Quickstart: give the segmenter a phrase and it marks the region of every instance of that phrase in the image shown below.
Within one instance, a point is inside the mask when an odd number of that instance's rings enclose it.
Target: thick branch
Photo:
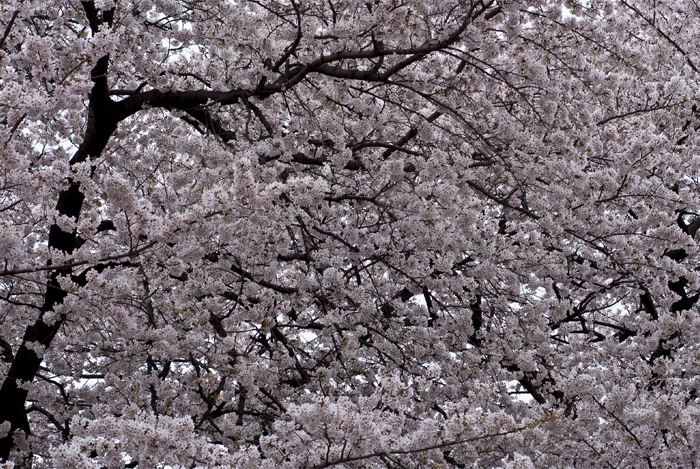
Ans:
[[[23,341],[12,362],[6,378],[0,388],[0,423],[8,421],[11,426],[9,434],[0,440],[0,460],[7,460],[13,447],[13,432],[19,429],[29,434],[30,431],[25,404],[28,391],[22,387],[21,382],[31,382],[35,377],[43,357],[35,352],[36,347],[48,348],[63,323],[64,318],[60,318],[50,325],[43,321],[43,316],[64,300],[67,294],[60,286],[59,278],[72,275],[70,266],[53,270],[49,279],[38,319],[26,329]],[[70,162],[71,166],[100,155],[119,122],[113,112],[113,103],[108,96],[107,76],[109,57],[105,56],[99,59],[91,72],[91,78],[93,82],[88,110],[88,120],[84,140]],[[80,184],[68,176],[69,187],[60,192],[56,208],[58,215],[78,220],[85,197],[80,188]],[[71,254],[76,247],[78,239],[76,230],[67,233],[55,224],[50,227],[48,243],[50,249]],[[93,32],[97,31],[102,22],[96,15],[93,2],[82,2]]]

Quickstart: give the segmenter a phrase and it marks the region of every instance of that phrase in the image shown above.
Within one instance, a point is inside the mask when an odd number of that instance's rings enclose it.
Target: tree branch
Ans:
[[[393,455],[405,455],[425,452],[474,442],[486,439],[506,436],[523,431],[530,427],[525,426],[510,430],[463,439],[412,449],[377,452],[358,456],[341,458],[324,463],[320,465],[312,466],[313,469],[320,469],[346,463],[364,460],[379,457],[385,457]]]
[[[0,49],[2,49],[3,48],[7,38],[8,38],[15,21],[19,14],[20,10],[15,10],[12,15],[3,33],[3,35],[0,39]]]

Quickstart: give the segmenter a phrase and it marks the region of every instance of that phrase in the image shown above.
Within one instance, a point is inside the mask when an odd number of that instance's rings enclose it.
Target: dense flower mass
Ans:
[[[95,0],[9,0],[0,5],[0,467],[114,468],[137,467],[325,468],[472,467],[512,468],[689,467],[700,465],[700,256],[695,238],[700,227],[700,34],[700,8],[683,0]]]

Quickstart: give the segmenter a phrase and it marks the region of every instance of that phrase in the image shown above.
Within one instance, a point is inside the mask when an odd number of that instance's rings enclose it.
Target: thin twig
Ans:
[[[8,36],[9,36],[11,29],[13,26],[14,22],[19,14],[20,10],[15,10],[10,20],[3,33],[2,39],[1,37],[0,40],[0,49],[2,49]]]
[[[89,261],[77,261],[75,262],[57,265],[53,265],[41,267],[19,269],[13,270],[8,270],[0,271],[0,276],[8,276],[27,273],[31,273],[43,271],[51,271],[71,268],[83,265],[89,264]],[[97,263],[135,256],[145,251],[157,243],[155,240],[139,248],[122,254],[104,257],[97,260]]]

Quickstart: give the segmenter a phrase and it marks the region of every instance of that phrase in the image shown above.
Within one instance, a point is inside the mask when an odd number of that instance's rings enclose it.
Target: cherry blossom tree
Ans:
[[[694,2],[638,0],[135,0],[11,0],[0,3],[0,465],[4,467],[111,468],[186,467],[287,468],[360,467],[695,467],[700,464],[700,283],[695,235],[700,227],[699,40],[700,9]]]

